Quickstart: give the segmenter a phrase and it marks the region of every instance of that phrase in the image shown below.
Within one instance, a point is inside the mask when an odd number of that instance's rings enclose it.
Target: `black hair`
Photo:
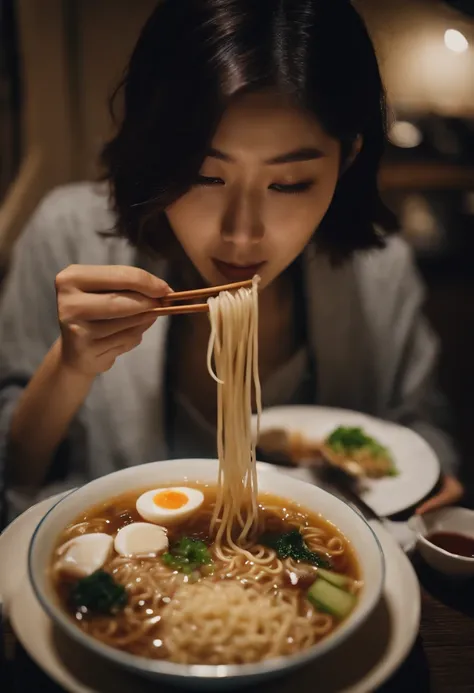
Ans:
[[[343,158],[341,170],[358,136],[362,136],[362,149],[352,164],[342,173],[332,202],[314,237],[318,247],[337,258],[348,257],[354,250],[383,246],[383,235],[397,230],[396,219],[381,201],[377,183],[377,174],[386,139],[386,99],[374,49],[362,19],[348,0],[161,0],[143,29],[112,103],[121,95],[123,112],[117,134],[103,149],[102,156],[106,179],[110,182],[120,232],[137,246],[146,246],[165,254],[173,236],[164,211],[193,185],[216,128],[230,99],[238,93],[272,87],[291,97],[296,104],[313,112],[327,132],[340,141]]]

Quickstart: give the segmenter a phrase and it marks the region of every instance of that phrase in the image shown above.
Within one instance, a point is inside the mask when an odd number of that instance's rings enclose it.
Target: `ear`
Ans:
[[[344,174],[351,166],[354,162],[362,149],[364,140],[362,135],[357,135],[357,136],[352,145],[351,150],[349,154],[343,164],[341,168],[340,175]]]

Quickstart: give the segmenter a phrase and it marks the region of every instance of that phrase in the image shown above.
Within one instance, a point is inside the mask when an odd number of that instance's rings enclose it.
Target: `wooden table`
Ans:
[[[431,688],[425,689],[438,693],[465,693],[474,692],[474,580],[463,583],[442,579],[420,560],[415,563],[422,586],[422,618],[420,636],[425,659],[431,678]]]
[[[462,583],[455,583],[442,579],[419,560],[415,558],[415,565],[422,587],[422,617],[420,635],[409,657],[394,676],[378,693],[412,692],[421,693],[474,693],[474,580]],[[39,670],[19,646],[15,660],[11,666],[10,689],[5,686],[6,678],[0,679],[0,690],[4,693],[61,693],[61,689]],[[317,693],[318,689],[316,683],[310,691],[299,691],[294,693]],[[267,690],[272,691],[269,684]]]

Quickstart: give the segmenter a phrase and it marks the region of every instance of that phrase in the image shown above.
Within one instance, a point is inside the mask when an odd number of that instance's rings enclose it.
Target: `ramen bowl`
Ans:
[[[37,599],[56,626],[85,648],[117,665],[149,678],[181,686],[212,690],[253,684],[280,675],[314,660],[335,649],[364,623],[378,604],[384,584],[384,560],[382,550],[374,533],[362,516],[336,497],[308,483],[287,477],[264,467],[259,471],[259,492],[271,494],[300,505],[314,514],[319,514],[336,527],[350,543],[357,558],[364,585],[358,596],[358,600],[350,615],[322,640],[311,647],[298,653],[249,664],[229,665],[181,664],[134,655],[111,647],[83,632],[61,606],[50,573],[51,558],[59,537],[65,527],[90,508],[134,489],[150,488],[174,484],[194,484],[215,485],[217,478],[218,464],[216,460],[189,459],[157,462],[126,469],[95,480],[65,496],[46,515],[38,525],[30,543],[28,561],[29,577]]]

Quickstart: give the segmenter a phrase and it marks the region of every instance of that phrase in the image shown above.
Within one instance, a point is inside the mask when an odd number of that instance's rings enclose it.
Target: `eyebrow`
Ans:
[[[325,156],[322,151],[314,147],[303,147],[277,156],[264,161],[264,164],[271,165],[276,165],[314,160],[319,159]],[[231,156],[215,148],[211,148],[206,156],[227,162],[233,162],[234,160]]]

